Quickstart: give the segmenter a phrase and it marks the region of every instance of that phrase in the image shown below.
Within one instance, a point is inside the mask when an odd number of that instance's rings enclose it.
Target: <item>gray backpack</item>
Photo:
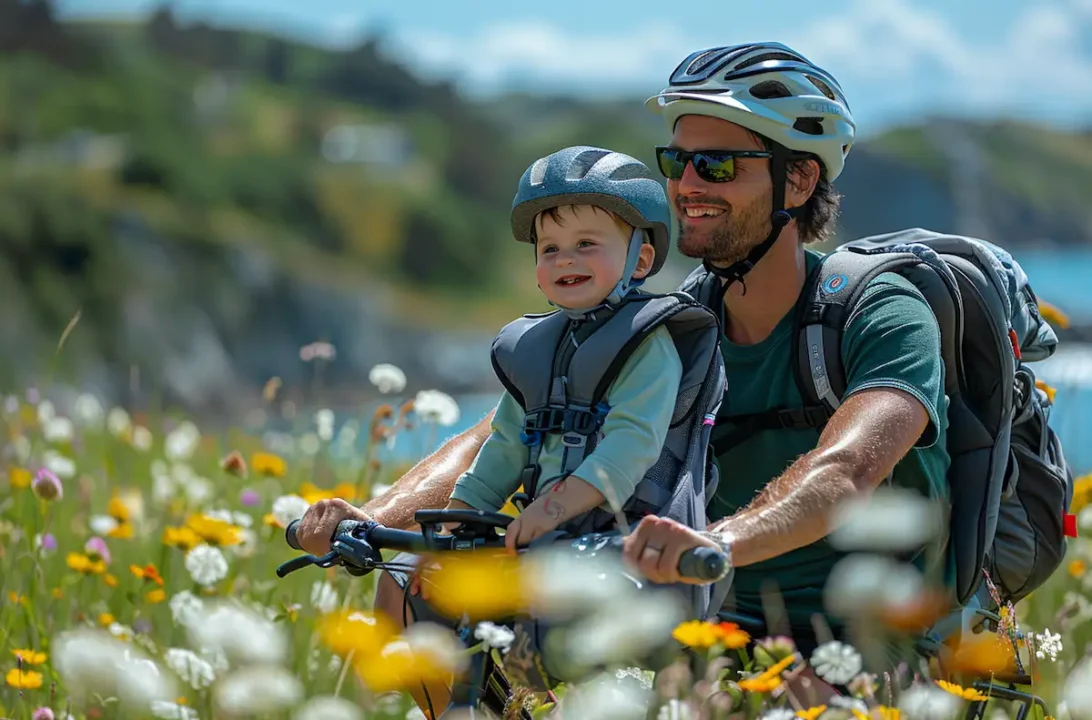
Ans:
[[[668,432],[658,460],[636,486],[635,494],[621,507],[631,527],[647,513],[672,518],[690,527],[704,529],[707,523],[706,505],[719,480],[709,447],[709,435],[726,388],[723,362],[719,347],[721,334],[716,316],[683,292],[655,295],[634,291],[615,308],[597,311],[587,320],[575,321],[561,311],[523,316],[504,327],[493,342],[492,362],[499,381],[525,411],[523,442],[528,448],[528,461],[520,480],[530,501],[549,478],[541,478],[538,460],[544,433],[561,434],[566,447],[561,475],[570,474],[595,447],[608,409],[605,399],[609,388],[634,350],[659,326],[668,329],[684,367]],[[597,508],[560,528],[577,535],[610,530],[617,524],[613,514]],[[704,617],[708,596],[689,587],[698,596],[695,611]]]
[[[948,475],[951,498],[949,549],[954,574],[951,580],[958,603],[966,604],[981,586],[985,569],[999,590],[1002,601],[1018,601],[1044,582],[1063,561],[1067,536],[1075,536],[1073,517],[1066,514],[1072,497],[1073,475],[1064,458],[1059,439],[1049,425],[1051,402],[1037,386],[1030,363],[1050,357],[1058,345],[1055,333],[1039,314],[1036,298],[1023,271],[1009,253],[985,241],[915,228],[846,243],[827,255],[807,278],[798,307],[794,375],[807,405],[749,416],[722,416],[717,420],[722,432],[711,441],[717,455],[759,431],[782,428],[822,427],[838,406],[847,385],[840,351],[843,332],[866,285],[880,273],[895,272],[907,278],[922,292],[938,320],[945,371],[945,391],[949,399],[947,449],[952,460]],[[683,287],[697,298],[714,299],[716,279],[699,268]]]

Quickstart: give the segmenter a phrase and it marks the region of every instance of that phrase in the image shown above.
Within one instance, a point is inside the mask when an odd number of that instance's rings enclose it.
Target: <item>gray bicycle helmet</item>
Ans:
[[[670,211],[663,186],[646,165],[626,154],[589,146],[576,146],[563,149],[536,161],[524,172],[513,200],[511,219],[513,234],[518,241],[534,244],[534,219],[540,212],[556,207],[575,204],[594,205],[613,212],[636,229],[631,243],[625,271],[619,285],[607,300],[615,303],[629,292],[641,245],[645,238],[653,245],[655,257],[648,276],[656,274],[665,262],[670,243]]]
[[[856,127],[844,92],[834,77],[788,46],[773,41],[711,48],[691,53],[672,72],[668,87],[646,101],[646,106],[663,116],[671,132],[681,116],[690,114],[715,117],[741,126],[772,140],[774,157],[771,161],[773,188],[772,232],[747,257],[728,268],[717,268],[707,261],[702,262],[708,271],[728,281],[723,288],[742,279],[773,245],[785,225],[804,209],[784,207],[784,188],[788,161],[793,154],[808,153],[820,158],[825,178],[831,182],[840,175],[856,137]]]

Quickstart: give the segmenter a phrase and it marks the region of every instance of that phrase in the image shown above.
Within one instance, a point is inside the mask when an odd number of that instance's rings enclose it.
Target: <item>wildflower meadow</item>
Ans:
[[[488,618],[530,606],[546,611],[592,600],[562,649],[596,671],[587,681],[546,694],[517,691],[514,699],[540,718],[603,718],[955,718],[984,696],[972,680],[1023,668],[1054,717],[1092,718],[1092,663],[1085,659],[1092,608],[1092,506],[1092,474],[1078,480],[1072,511],[1079,515],[1081,533],[1054,579],[1017,606],[1003,610],[1002,631],[963,639],[927,677],[920,666],[903,665],[906,677],[895,679],[861,672],[870,647],[830,642],[804,657],[787,637],[752,638],[739,625],[690,621],[626,584],[594,583],[570,566],[558,582],[535,587],[535,573],[547,572],[502,555],[440,560],[434,581],[445,588],[451,612],[480,618],[470,649],[439,625],[421,624],[401,635],[391,619],[372,611],[376,574],[356,578],[339,569],[307,569],[278,580],[275,567],[298,554],[285,545],[283,528],[321,498],[340,497],[358,504],[383,493],[407,467],[389,459],[400,432],[422,426],[437,439],[460,416],[457,402],[438,390],[405,395],[406,378],[398,368],[382,364],[369,377],[388,402],[350,418],[322,409],[285,422],[212,429],[173,413],[151,415],[104,405],[93,395],[54,400],[47,386],[0,396],[0,623],[4,680],[0,695],[0,718],[43,720],[57,718],[288,718],[304,720],[423,717],[406,692],[421,682],[465,671],[471,653],[490,652],[502,663],[513,633]],[[910,629],[940,616],[923,581],[901,568],[858,559],[827,590],[856,613],[867,632],[910,642]],[[632,653],[666,642],[677,658],[654,676],[625,662]],[[854,696],[813,703],[805,678],[817,676],[849,687]],[[277,418],[277,382],[268,384],[259,412]],[[1000,699],[990,702],[989,717],[1014,717],[1014,707]],[[850,524],[885,517],[875,507]],[[322,360],[324,349],[309,346],[307,361]]]

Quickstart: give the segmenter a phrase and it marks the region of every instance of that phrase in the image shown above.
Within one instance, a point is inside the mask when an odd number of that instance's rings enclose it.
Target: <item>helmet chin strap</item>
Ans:
[[[641,229],[634,229],[628,247],[626,261],[621,277],[608,296],[600,303],[594,306],[585,308],[571,308],[559,305],[548,300],[551,306],[556,307],[573,320],[584,320],[589,315],[600,309],[611,308],[618,305],[631,291],[644,283],[644,279],[634,279],[633,275],[639,262],[641,249],[647,238],[646,232]]]
[[[771,166],[771,174],[773,189],[772,199],[771,232],[764,241],[755,246],[745,258],[725,268],[715,266],[707,259],[702,259],[705,270],[722,279],[721,299],[733,283],[740,282],[746,295],[745,275],[765,256],[779,237],[782,230],[791,220],[802,212],[802,207],[784,209],[784,191],[787,174],[787,163],[790,157],[790,151],[782,145],[773,143]]]

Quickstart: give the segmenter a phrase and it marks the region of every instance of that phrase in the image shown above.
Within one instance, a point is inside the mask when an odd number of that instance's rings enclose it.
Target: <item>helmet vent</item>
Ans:
[[[710,63],[723,57],[725,48],[715,48],[704,53],[695,58],[689,65],[686,70],[687,74],[694,74],[699,73],[707,67]]]
[[[539,186],[543,184],[548,166],[548,162],[546,158],[543,158],[536,161],[532,166],[529,180],[530,186]]]
[[[645,166],[634,163],[629,163],[616,168],[610,175],[609,180],[619,181],[639,179],[655,179]]]
[[[800,117],[794,123],[793,128],[799,132],[811,135],[823,135],[824,132],[821,118],[813,117]]]
[[[771,52],[758,55],[752,58],[748,58],[734,67],[733,71],[741,70],[759,63],[774,60],[779,60],[793,62],[804,62],[803,58],[797,55],[780,52]]]
[[[601,159],[610,153],[605,150],[588,150],[581,153],[574,158],[569,167],[566,177],[567,180],[580,180],[584,178],[595,164]]]
[[[830,100],[837,102],[837,99],[829,85],[822,80],[809,74],[805,74],[805,77],[823,93]]]
[[[781,82],[770,80],[758,83],[749,89],[750,94],[755,97],[761,99],[770,99],[775,98],[790,97],[791,93],[787,87]]]

